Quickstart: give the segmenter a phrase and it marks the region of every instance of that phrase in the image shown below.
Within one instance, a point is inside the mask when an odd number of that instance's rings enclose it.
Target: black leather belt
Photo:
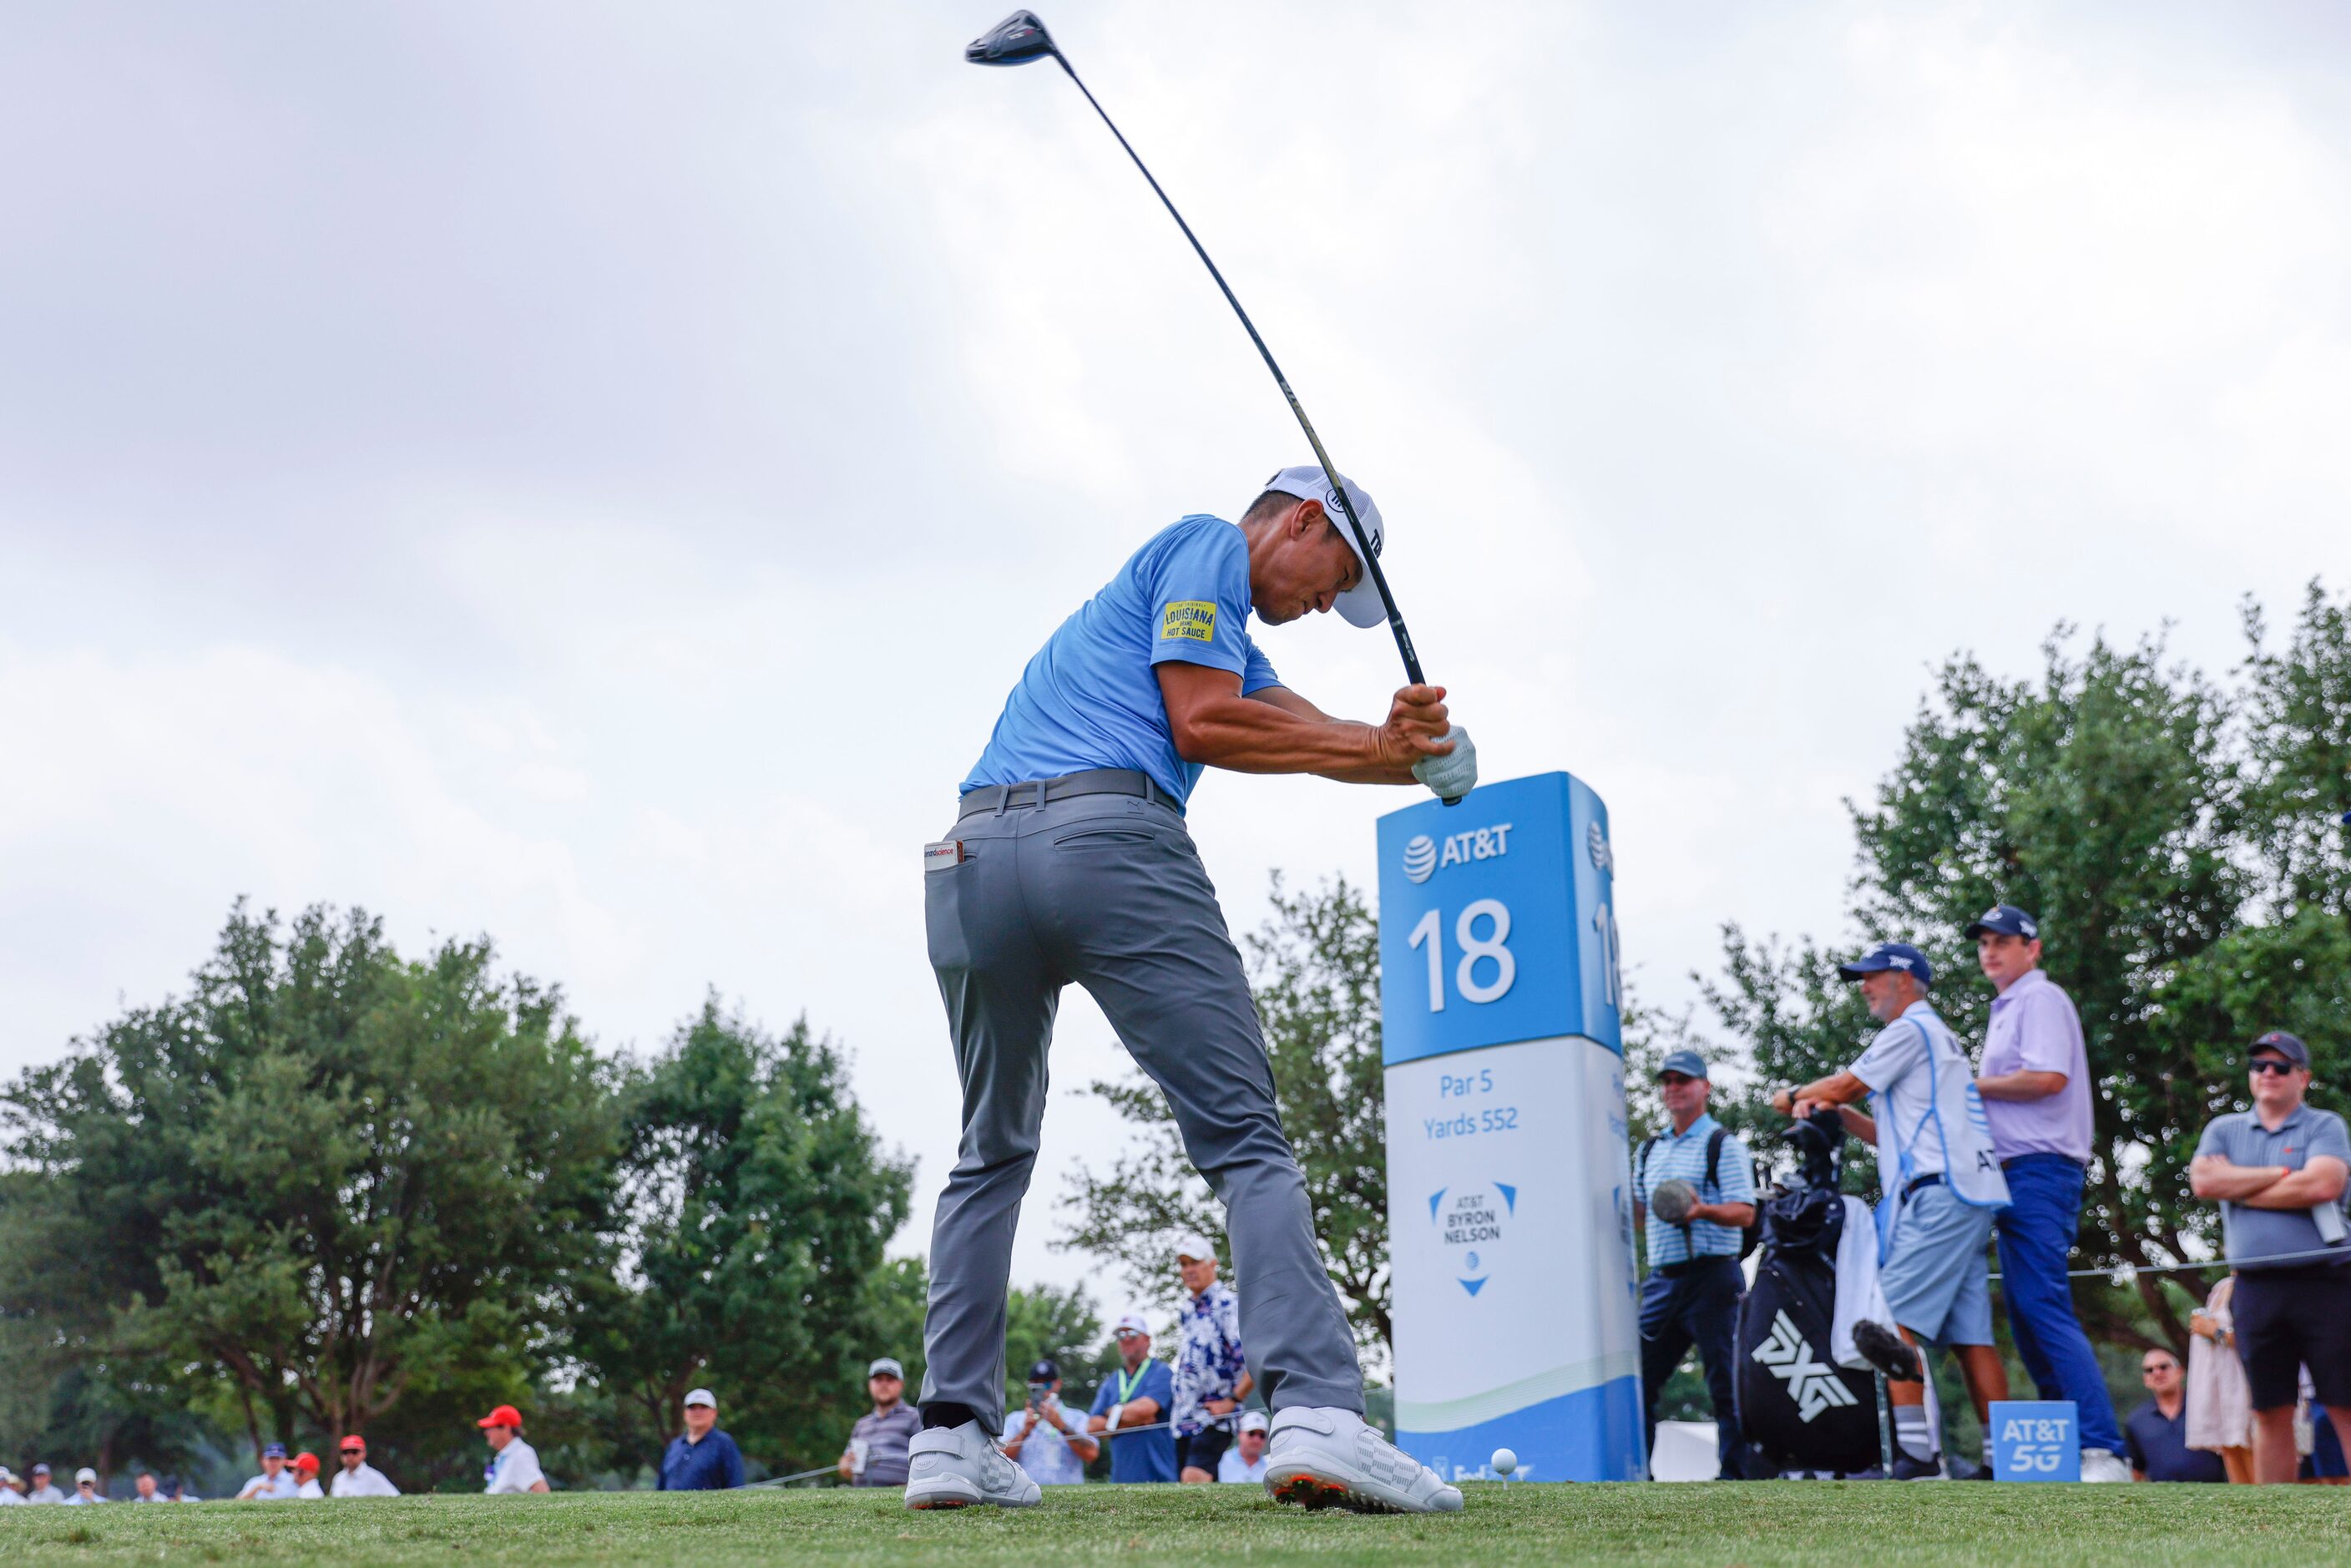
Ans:
[[[1652,1270],[1655,1274],[1670,1279],[1681,1278],[1698,1269],[1722,1265],[1738,1266],[1739,1260],[1727,1254],[1709,1254],[1656,1266]]]
[[[1906,1202],[1921,1188],[1942,1185],[1946,1179],[1941,1172],[1917,1176],[1902,1188],[1902,1197]]]
[[[1183,815],[1184,805],[1139,769],[1102,768],[1083,771],[1051,779],[979,787],[960,796],[958,821],[981,812],[998,811],[1018,806],[1036,806],[1070,798],[1103,794],[1125,795],[1144,799]]]

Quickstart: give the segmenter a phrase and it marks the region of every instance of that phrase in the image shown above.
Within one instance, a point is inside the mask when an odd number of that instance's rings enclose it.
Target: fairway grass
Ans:
[[[11,1509],[0,1513],[0,1563],[310,1563],[356,1568],[377,1564],[729,1564],[826,1563],[1063,1565],[1096,1562],[1203,1565],[1295,1560],[1324,1564],[1640,1563],[1646,1564],[1928,1564],[1994,1563],[2149,1565],[2351,1560],[2351,1491],[2322,1487],[1793,1483],[1468,1487],[1465,1513],[1433,1517],[1358,1517],[1280,1509],[1251,1486],[1048,1488],[1046,1504],[1028,1511],[909,1513],[893,1492],[573,1493],[533,1498],[430,1497],[341,1502]]]

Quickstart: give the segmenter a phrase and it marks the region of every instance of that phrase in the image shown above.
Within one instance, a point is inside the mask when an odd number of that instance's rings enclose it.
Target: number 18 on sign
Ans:
[[[1534,1481],[1638,1479],[1645,1475],[1612,853],[1604,803],[1578,779],[1553,772],[1481,787],[1455,810],[1432,800],[1382,818],[1379,830],[1384,1039],[1398,1442],[1449,1479],[1485,1475],[1497,1448],[1515,1450],[1518,1477]]]

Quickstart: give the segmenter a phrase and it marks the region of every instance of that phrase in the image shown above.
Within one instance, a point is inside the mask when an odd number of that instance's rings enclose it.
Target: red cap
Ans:
[[[476,1423],[477,1427],[485,1429],[495,1427],[503,1427],[519,1429],[523,1424],[521,1415],[516,1407],[510,1405],[501,1405]]]
[[[308,1451],[303,1451],[295,1456],[294,1466],[298,1471],[316,1472],[319,1468],[320,1461],[315,1454]]]
[[[357,1434],[345,1436],[340,1442],[339,1448],[345,1448],[355,1446],[364,1451],[367,1447],[364,1438]]]

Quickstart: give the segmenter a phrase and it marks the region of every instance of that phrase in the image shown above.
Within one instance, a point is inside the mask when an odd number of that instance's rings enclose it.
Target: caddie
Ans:
[[[963,1085],[961,1151],[935,1208],[920,1434],[913,1440],[908,1507],[1034,1504],[1040,1489],[998,1453],[1009,1262],[1018,1215],[1038,1151],[1051,1029],[1061,989],[1073,981],[1091,992],[1132,1056],[1164,1092],[1193,1161],[1224,1205],[1249,1361],[1274,1414],[1266,1484],[1277,1498],[1374,1511],[1457,1511],[1461,1495],[1367,1427],[1352,1333],[1316,1248],[1304,1180],[1280,1124],[1270,1064],[1241,962],[1184,818],[1187,800],[1205,767],[1428,787],[1446,799],[1468,793],[1477,776],[1468,733],[1449,728],[1442,687],[1406,685],[1378,725],[1334,719],[1284,685],[1250,636],[1250,620],[1279,625],[1334,609],[1359,629],[1380,625],[1385,614],[1325,471],[1311,465],[1276,473],[1236,522],[1194,514],[1158,532],[1054,632],[1024,670],[963,790],[950,834],[925,850],[927,936]],[[1382,516],[1361,487],[1339,476],[1375,556],[1385,539]]]
[[[1834,1106],[1852,1135],[1875,1142],[1886,1223],[1881,1246],[1880,1283],[1898,1331],[1874,1346],[1867,1322],[1855,1326],[1856,1345],[1891,1371],[1897,1479],[1926,1479],[1942,1474],[1938,1443],[1927,1419],[1918,1343],[1952,1348],[1986,1433],[1990,1434],[1989,1404],[2008,1397],[2004,1367],[1994,1342],[1986,1255],[1995,1214],[2010,1202],[1970,1062],[1956,1038],[1926,999],[1934,976],[1928,958],[1910,944],[1886,943],[1838,969],[1843,979],[1859,982],[1868,1010],[1884,1026],[1852,1066],[1773,1098],[1775,1109],[1801,1118],[1821,1106]],[[1852,1108],[1867,1095],[1871,1114]]]
[[[2042,1399],[2075,1402],[2085,1482],[2125,1482],[2132,1479],[2122,1435],[2097,1358],[2076,1316],[2068,1273],[2094,1137],[2092,1094],[2084,1030],[2073,1001],[2041,968],[2043,950],[2040,922],[2016,904],[2000,904],[1970,925],[1964,933],[1977,943],[1980,967],[1998,992],[1991,1005],[1978,1089],[2012,1203],[1997,1217],[1997,1249],[2012,1338]]]

